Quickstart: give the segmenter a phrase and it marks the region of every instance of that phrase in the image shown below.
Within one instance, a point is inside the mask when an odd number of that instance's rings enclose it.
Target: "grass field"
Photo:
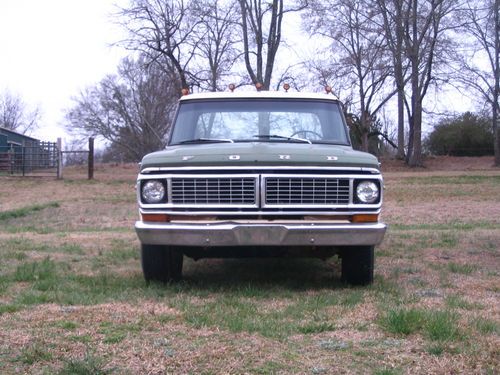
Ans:
[[[0,373],[75,374],[157,374],[161,373],[204,374],[236,373],[265,374],[498,374],[500,363],[500,171],[486,168],[466,171],[458,167],[451,171],[391,169],[385,173],[385,200],[383,219],[391,226],[383,243],[376,251],[376,282],[368,288],[352,288],[341,284],[339,260],[206,260],[185,262],[185,281],[171,285],[146,285],[141,275],[138,243],[132,226],[137,217],[134,186],[136,166],[99,166],[94,181],[85,181],[85,170],[67,169],[64,181],[0,177]]]

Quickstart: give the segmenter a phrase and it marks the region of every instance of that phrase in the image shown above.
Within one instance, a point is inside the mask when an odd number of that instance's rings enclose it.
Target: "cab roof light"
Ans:
[[[255,82],[255,86],[257,90],[257,91],[261,91],[263,87],[263,84],[259,82],[257,82],[256,84]]]
[[[182,96],[188,95],[189,93],[189,89],[187,88],[182,88],[181,92]]]
[[[331,86],[327,85],[325,86],[325,90],[327,94],[331,94],[332,92],[332,90]]]
[[[286,93],[287,91],[288,93],[289,88],[290,90],[290,85],[287,83],[286,82],[283,86],[283,87]]]
[[[235,92],[234,91],[236,87],[235,84],[231,83],[228,87],[231,92]]]

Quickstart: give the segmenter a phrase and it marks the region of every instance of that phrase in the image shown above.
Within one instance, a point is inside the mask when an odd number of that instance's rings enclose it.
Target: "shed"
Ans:
[[[19,171],[26,172],[32,170],[35,166],[35,161],[40,158],[41,146],[42,142],[35,138],[1,127],[0,128],[0,171],[8,171],[12,173]]]
[[[11,145],[26,146],[32,147],[40,143],[40,140],[36,139],[14,131],[1,127],[0,128],[0,147],[6,147]]]

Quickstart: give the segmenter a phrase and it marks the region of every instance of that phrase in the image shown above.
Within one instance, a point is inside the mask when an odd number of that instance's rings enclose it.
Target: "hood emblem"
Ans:
[[[231,160],[238,160],[240,159],[240,155],[229,155],[228,159]]]
[[[338,160],[338,157],[336,156],[327,156],[327,160],[330,161],[334,161]]]
[[[187,161],[192,159],[195,157],[193,156],[183,156],[182,159],[183,161]]]
[[[279,155],[279,159],[284,160],[290,160],[290,155]]]

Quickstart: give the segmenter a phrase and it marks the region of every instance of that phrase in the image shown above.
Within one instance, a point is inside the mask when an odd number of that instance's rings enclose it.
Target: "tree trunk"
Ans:
[[[495,55],[495,65],[494,67],[495,83],[493,95],[493,108],[492,114],[494,137],[494,144],[495,166],[500,166],[500,138],[499,115],[500,78],[500,26],[500,0],[495,0],[494,9],[495,37],[495,45],[494,49]]]
[[[423,166],[422,153],[421,131],[422,115],[422,104],[420,100],[415,103],[413,111],[412,122],[413,122],[412,141],[412,151],[407,164],[411,167],[419,167]]]
[[[397,159],[403,160],[405,157],[405,141],[404,106],[404,87],[402,91],[398,89],[397,99],[398,109],[398,132],[397,141],[398,139],[397,146],[397,156],[396,154]]]

